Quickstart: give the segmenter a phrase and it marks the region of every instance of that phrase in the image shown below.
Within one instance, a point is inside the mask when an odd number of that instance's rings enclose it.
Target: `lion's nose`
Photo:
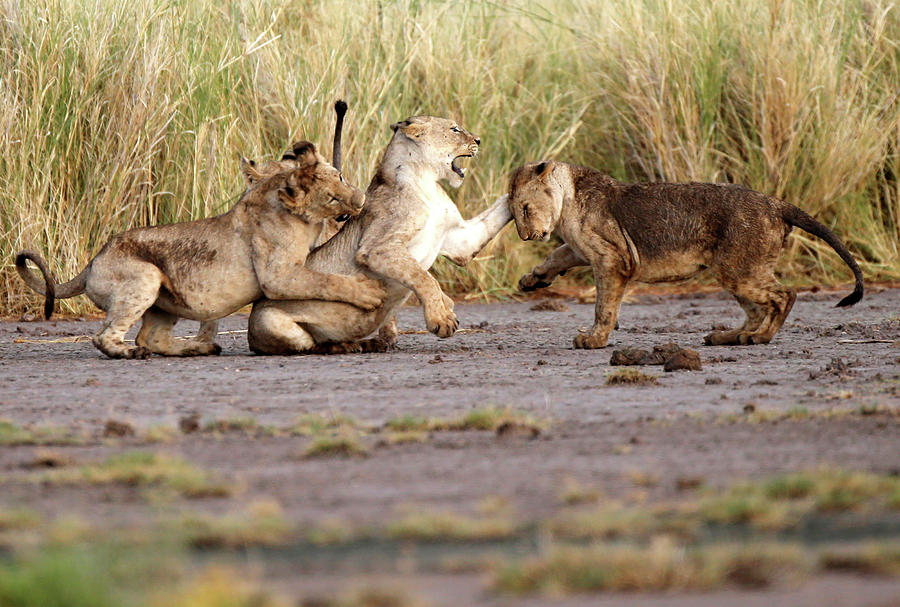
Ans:
[[[479,137],[476,136],[474,139],[476,145],[480,145],[481,141]]]

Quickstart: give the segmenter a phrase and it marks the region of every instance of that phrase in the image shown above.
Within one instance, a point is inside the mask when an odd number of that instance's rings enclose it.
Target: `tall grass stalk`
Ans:
[[[153,0],[0,0],[0,313],[16,315],[37,302],[14,273],[13,254],[24,246],[40,249],[63,280],[75,275],[112,234],[131,227],[203,217],[226,210],[242,192],[237,158],[279,155],[293,139],[308,138],[327,150],[333,123],[331,103],[340,96],[350,102],[345,139],[345,175],[362,187],[369,181],[394,121],[419,112],[454,117],[484,140],[465,187],[453,195],[465,214],[473,214],[505,191],[509,172],[522,162],[550,156],[591,165],[624,180],[732,180],[785,198],[838,230],[871,278],[900,279],[900,102],[900,10],[889,0],[723,1],[567,0],[539,6],[524,1],[447,3],[422,0],[371,1]],[[440,261],[435,270],[446,289],[478,295],[504,294],[550,245],[522,243],[509,228],[472,266],[461,270]],[[798,233],[780,268],[791,282],[841,282],[850,275],[822,242]],[[70,313],[93,309],[84,297],[63,303]]]

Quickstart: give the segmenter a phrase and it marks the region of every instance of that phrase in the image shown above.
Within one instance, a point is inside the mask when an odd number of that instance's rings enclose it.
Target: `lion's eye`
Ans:
[[[522,210],[522,214],[523,218],[527,218],[528,216],[528,206],[527,204],[523,206]]]
[[[451,130],[452,132],[457,133],[461,132],[459,128],[456,126],[455,126],[451,128]]]

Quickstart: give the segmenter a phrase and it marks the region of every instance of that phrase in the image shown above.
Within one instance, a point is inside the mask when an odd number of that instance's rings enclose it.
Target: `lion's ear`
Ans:
[[[306,200],[305,191],[301,189],[293,179],[290,179],[278,189],[277,196],[280,203],[290,212],[301,212],[306,206]]]
[[[293,144],[291,151],[284,154],[281,160],[294,160],[301,166],[306,166],[315,164],[318,160],[317,151],[315,145],[308,141],[300,141]]]
[[[256,168],[256,163],[252,159],[248,159],[245,157],[241,157],[240,162],[240,170],[244,178],[247,185],[251,185],[261,180],[263,177]]]
[[[544,161],[538,164],[535,168],[535,175],[539,177],[544,177],[552,168],[552,162]]]
[[[403,134],[412,139],[417,139],[425,132],[426,126],[420,123],[414,123],[407,120],[393,124],[391,129],[395,131],[400,130]]]

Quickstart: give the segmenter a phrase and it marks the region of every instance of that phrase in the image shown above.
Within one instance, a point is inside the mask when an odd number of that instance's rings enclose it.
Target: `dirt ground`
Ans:
[[[713,326],[738,324],[743,312],[725,293],[630,297],[607,349],[580,352],[571,348],[572,336],[591,325],[593,306],[565,301],[564,310],[532,311],[533,303],[457,304],[462,331],[446,341],[425,333],[420,307],[403,308],[398,319],[402,333],[396,351],[383,354],[275,357],[253,356],[247,348],[244,316],[231,317],[220,325],[220,357],[123,361],[105,359],[89,342],[72,339],[96,331],[99,321],[0,322],[0,417],[20,425],[72,428],[93,438],[83,445],[54,447],[81,462],[135,449],[173,453],[242,485],[235,497],[192,500],[189,508],[216,513],[236,512],[260,497],[277,501],[290,521],[312,525],[335,517],[354,525],[379,524],[406,505],[471,514],[487,498],[501,499],[523,521],[543,519],[559,511],[561,488],[573,481],[617,499],[640,493],[650,502],[678,496],[678,479],[695,478],[712,485],[825,466],[883,473],[900,472],[899,418],[874,415],[827,416],[826,411],[900,407],[900,289],[873,290],[853,309],[834,309],[837,292],[801,293],[786,324],[769,346],[703,347],[702,338]],[[441,432],[422,443],[379,446],[377,434],[367,438],[371,456],[363,459],[301,459],[308,438],[300,436],[246,436],[240,433],[179,435],[167,442],[149,444],[141,436],[154,427],[178,428],[179,419],[196,413],[202,422],[251,417],[262,426],[288,427],[303,413],[346,414],[373,426],[403,415],[449,418],[485,406],[511,407],[547,422],[539,437],[499,437],[491,432]],[[49,520],[71,514],[103,527],[127,526],[155,513],[160,506],[136,498],[128,488],[41,485],[20,479],[36,448],[28,445],[0,448],[1,507],[29,507]],[[266,575],[275,587],[296,595],[378,578],[409,586],[438,605],[536,605],[544,602],[486,595],[480,576],[409,572],[390,559],[373,558],[360,565],[274,564]],[[900,580],[826,576],[798,588],[691,595],[607,595],[553,602],[562,605],[822,605],[888,605],[900,600]],[[659,366],[639,368],[658,377],[656,386],[606,386],[612,350],[625,346],[648,348],[670,342],[699,351],[702,371],[666,373]],[[802,421],[771,423],[714,423],[722,418],[802,410]],[[131,424],[138,436],[103,440],[103,425],[111,419]],[[183,323],[182,335],[196,330],[196,323]]]

